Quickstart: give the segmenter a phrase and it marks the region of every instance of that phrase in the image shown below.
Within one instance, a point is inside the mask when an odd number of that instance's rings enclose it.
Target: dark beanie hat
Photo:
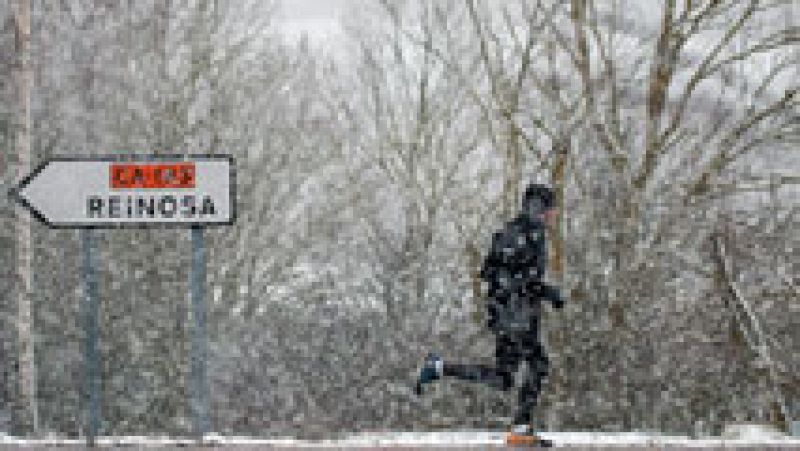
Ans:
[[[545,209],[553,208],[555,204],[554,194],[551,188],[541,184],[533,183],[526,188],[523,200],[526,204],[532,200],[537,199],[541,201]]]

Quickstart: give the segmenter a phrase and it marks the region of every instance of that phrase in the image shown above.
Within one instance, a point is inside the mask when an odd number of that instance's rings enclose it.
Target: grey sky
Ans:
[[[298,38],[304,33],[308,35],[313,44],[322,45],[329,45],[334,41],[343,38],[339,18],[353,7],[353,0],[279,0],[278,24],[288,39]]]

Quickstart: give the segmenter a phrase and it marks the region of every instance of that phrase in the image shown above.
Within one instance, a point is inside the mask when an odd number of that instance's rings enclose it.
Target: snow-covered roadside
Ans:
[[[655,434],[633,432],[627,433],[575,432],[544,432],[540,434],[560,446],[676,446],[696,448],[721,447],[752,447],[765,446],[800,447],[800,437],[755,436],[732,438],[713,437],[696,440],[686,436],[667,436]],[[504,434],[500,432],[474,431],[460,431],[458,432],[438,432],[422,433],[414,432],[396,433],[362,434],[352,436],[338,442],[345,446],[389,446],[393,445],[430,446],[459,445],[467,446],[492,445],[503,445]]]
[[[389,432],[354,434],[341,439],[312,441],[287,438],[262,438],[231,436],[207,435],[203,443],[209,445],[232,446],[236,445],[251,446],[346,448],[409,446],[441,447],[446,446],[473,447],[503,445],[503,433],[487,431],[445,431],[441,432]],[[559,446],[672,446],[690,448],[780,447],[784,448],[795,447],[800,448],[800,437],[764,437],[716,438],[693,439],[685,436],[667,436],[643,433],[549,432],[544,432],[541,436],[552,440]],[[97,437],[96,444],[103,446],[134,446],[138,447],[187,446],[197,444],[196,440],[154,436],[117,436],[113,437]],[[38,439],[22,439],[0,434],[0,446],[79,446],[86,443],[81,439],[46,438]]]

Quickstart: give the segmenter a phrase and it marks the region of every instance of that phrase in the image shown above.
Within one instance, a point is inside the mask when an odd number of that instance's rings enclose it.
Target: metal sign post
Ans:
[[[209,388],[207,378],[207,346],[204,289],[206,274],[203,227],[213,225],[231,225],[235,220],[235,187],[233,158],[226,155],[115,155],[96,157],[65,157],[50,159],[39,166],[9,193],[38,219],[51,228],[79,228],[83,253],[82,275],[84,287],[85,372],[84,385],[87,445],[93,447],[101,424],[99,392],[100,382],[100,358],[98,348],[99,326],[99,298],[93,258],[92,228],[111,228],[168,226],[191,227],[192,262],[189,280],[192,316],[194,325],[191,336],[189,403],[193,418],[192,433],[200,439],[210,430]]]
[[[203,227],[196,226],[191,228],[192,254],[192,265],[190,277],[191,313],[194,325],[191,335],[192,339],[191,352],[192,396],[191,407],[193,419],[193,432],[195,436],[201,439],[209,428],[209,415],[210,411],[208,387],[206,370],[207,354],[206,317],[204,298],[204,292],[206,272],[203,233]]]
[[[84,378],[84,390],[83,395],[87,411],[86,425],[87,446],[93,447],[99,428],[100,421],[99,400],[99,393],[100,371],[98,350],[99,320],[99,302],[97,294],[97,284],[92,257],[92,231],[88,229],[82,229],[80,232],[83,255],[82,275],[84,287],[84,299],[83,315],[85,335],[84,352],[85,365]]]

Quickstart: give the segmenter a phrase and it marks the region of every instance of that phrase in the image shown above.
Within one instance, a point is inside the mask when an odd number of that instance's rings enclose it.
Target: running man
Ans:
[[[433,352],[425,358],[416,386],[417,394],[421,396],[424,385],[444,377],[483,383],[504,391],[514,387],[514,375],[525,361],[527,365],[524,381],[518,392],[518,402],[513,429],[506,440],[510,444],[550,444],[534,435],[531,423],[532,410],[536,406],[543,379],[548,375],[549,361],[540,340],[539,330],[542,300],[549,300],[554,308],[562,308],[564,303],[557,289],[543,282],[547,258],[545,235],[546,228],[554,228],[557,211],[554,207],[554,197],[551,188],[532,183],[526,190],[519,215],[493,236],[491,247],[479,275],[488,285],[488,326],[496,338],[495,365],[466,364],[446,362]]]

